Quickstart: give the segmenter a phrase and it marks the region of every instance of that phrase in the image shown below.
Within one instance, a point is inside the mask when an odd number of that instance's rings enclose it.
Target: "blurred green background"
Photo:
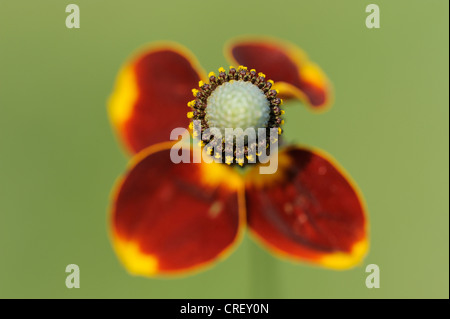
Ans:
[[[394,298],[449,297],[449,79],[448,0],[416,1],[235,1],[100,1],[75,0],[71,1],[12,1],[0,0],[0,297],[123,298]],[[371,231],[371,250],[361,266],[349,271],[338,272],[291,263],[274,258],[247,237],[235,253],[212,269],[194,276],[175,280],[150,279],[130,276],[119,263],[108,241],[106,224],[110,190],[116,178],[124,171],[127,161],[109,124],[105,105],[119,67],[136,48],[154,40],[173,40],[185,45],[195,53],[207,71],[227,64],[222,54],[223,43],[230,37],[243,34],[265,34],[289,40],[301,46],[326,72],[334,84],[336,101],[332,109],[324,114],[312,114],[299,103],[289,104],[285,136],[290,140],[321,148],[332,154],[352,175],[363,191],[370,211]],[[367,289],[365,285],[365,266],[371,263],[379,265],[381,272],[381,289]],[[67,29],[65,8],[68,3],[78,3],[81,13],[81,29]],[[381,12],[381,29],[367,29],[365,6],[371,3],[379,4]],[[67,289],[65,267],[73,262],[81,268],[81,289]]]

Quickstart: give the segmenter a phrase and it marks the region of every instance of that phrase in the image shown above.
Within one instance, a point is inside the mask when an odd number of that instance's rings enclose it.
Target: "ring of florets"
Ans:
[[[224,68],[220,67],[218,77],[213,71],[208,74],[209,83],[199,82],[199,88],[192,89],[194,100],[187,103],[191,110],[187,113],[187,117],[192,120],[189,126],[194,138],[198,138],[198,131],[194,129],[194,120],[201,124],[200,130],[201,136],[199,143],[203,148],[206,144],[210,146],[207,150],[207,154],[228,164],[237,163],[241,166],[250,162],[254,163],[261,155],[261,149],[270,150],[270,145],[278,141],[278,136],[283,132],[281,126],[285,122],[281,117],[285,112],[280,108],[284,101],[277,96],[278,91],[272,88],[275,83],[271,80],[266,80],[266,76],[262,73],[257,73],[255,69],[248,70],[247,67],[240,66],[236,69],[232,65],[227,73]],[[269,117],[266,126],[266,135],[263,139],[254,141],[245,141],[243,149],[237,148],[235,143],[231,146],[227,144],[224,136],[220,140],[213,137],[204,136],[204,132],[210,128],[207,119],[208,99],[215,90],[220,86],[226,83],[232,83],[235,81],[242,81],[251,83],[261,90],[268,102],[269,108]],[[270,129],[276,129],[277,132],[276,136],[270,135]],[[232,157],[225,155],[233,153]],[[251,154],[255,154],[256,158]]]

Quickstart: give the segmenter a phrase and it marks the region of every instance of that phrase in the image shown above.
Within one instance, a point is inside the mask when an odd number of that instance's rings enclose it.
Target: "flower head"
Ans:
[[[319,150],[281,143],[274,153],[278,158],[278,168],[275,174],[264,175],[257,169],[265,164],[256,161],[261,149],[266,148],[282,133],[284,100],[299,99],[314,110],[323,110],[331,101],[329,81],[319,67],[310,61],[302,51],[293,45],[270,39],[241,39],[230,42],[226,48],[226,54],[232,64],[240,67],[219,68],[217,74],[212,72],[207,75],[191,53],[179,45],[171,43],[157,43],[132,58],[121,71],[109,104],[111,121],[119,136],[132,155],[130,167],[115,188],[111,216],[111,236],[114,247],[121,261],[131,273],[148,276],[186,273],[203,268],[226,256],[242,237],[245,228],[270,251],[296,261],[301,261],[336,269],[346,269],[359,263],[368,249],[366,210],[360,191],[350,177],[329,155]],[[190,127],[192,135],[200,139],[202,147],[218,162],[173,163],[170,159],[171,148],[177,141],[169,141],[170,132],[177,127]],[[269,135],[255,140],[247,139],[241,149],[233,139],[230,147],[223,135],[227,129],[275,129],[276,137]],[[202,140],[203,133],[209,128],[216,128],[222,137],[211,144],[211,135]],[[200,123],[200,136],[195,136],[194,122]],[[196,151],[193,145],[188,152]]]
[[[279,136],[282,132],[281,125],[284,121],[280,118],[284,111],[280,109],[283,102],[277,95],[279,91],[271,89],[274,83],[271,79],[266,81],[264,73],[257,73],[255,69],[249,70],[243,66],[239,66],[237,70],[231,65],[228,74],[221,66],[218,77],[211,71],[209,75],[209,83],[199,82],[199,89],[192,89],[195,100],[188,102],[188,106],[192,108],[192,112],[188,112],[188,118],[193,120],[189,126],[194,129],[194,120],[199,122],[200,126],[198,132],[193,130],[193,137],[203,136],[202,141],[210,145],[209,153],[215,158],[228,164],[236,162],[242,166],[246,163],[255,161],[259,155],[258,148],[268,148],[273,143],[277,141],[278,137],[270,136],[270,129],[275,129]],[[208,135],[204,138],[204,133],[210,128],[215,128],[220,137]],[[233,141],[227,144],[227,129],[234,130],[241,129],[232,135]],[[260,138],[256,139],[256,131],[261,128],[265,128],[265,134]],[[248,129],[255,131],[255,138],[249,142],[248,135]],[[241,149],[235,144],[239,138],[245,139]]]

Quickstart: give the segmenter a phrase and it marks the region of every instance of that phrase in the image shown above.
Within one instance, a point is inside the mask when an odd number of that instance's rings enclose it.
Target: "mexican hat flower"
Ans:
[[[186,48],[174,43],[156,43],[134,55],[123,67],[119,74],[108,107],[112,125],[131,156],[129,167],[114,187],[110,217],[110,234],[113,246],[121,262],[130,273],[145,276],[166,276],[191,273],[203,269],[228,256],[241,240],[246,228],[251,237],[277,256],[333,269],[346,269],[357,265],[365,255],[368,249],[366,208],[359,190],[351,178],[336,161],[323,151],[294,144],[283,144],[281,137],[283,124],[289,114],[284,114],[284,107],[291,99],[298,99],[312,110],[324,110],[331,102],[331,87],[323,71],[296,46],[274,39],[260,38],[242,39],[231,40],[225,47],[226,57],[234,67],[221,68],[207,75],[193,55]],[[274,174],[261,174],[260,169],[263,164],[251,158],[252,144],[248,141],[243,150],[232,149],[232,158],[226,158],[225,149],[218,144],[218,152],[208,149],[206,154],[224,161],[208,163],[204,160],[174,163],[170,156],[172,148],[179,142],[170,138],[173,128],[192,128],[195,119],[201,126],[201,133],[206,127],[231,128],[271,128],[278,132],[275,140],[264,140],[268,149],[271,142],[279,142],[279,147],[270,155],[278,157],[278,168]],[[196,148],[207,147],[200,141],[198,147],[190,130],[188,153],[193,154]]]

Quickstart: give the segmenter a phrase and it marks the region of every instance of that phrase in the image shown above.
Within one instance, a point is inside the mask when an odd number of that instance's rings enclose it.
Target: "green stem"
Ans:
[[[252,242],[249,246],[250,268],[250,298],[280,298],[279,289],[279,281],[280,279],[278,274],[277,265],[278,261],[272,256]]]

